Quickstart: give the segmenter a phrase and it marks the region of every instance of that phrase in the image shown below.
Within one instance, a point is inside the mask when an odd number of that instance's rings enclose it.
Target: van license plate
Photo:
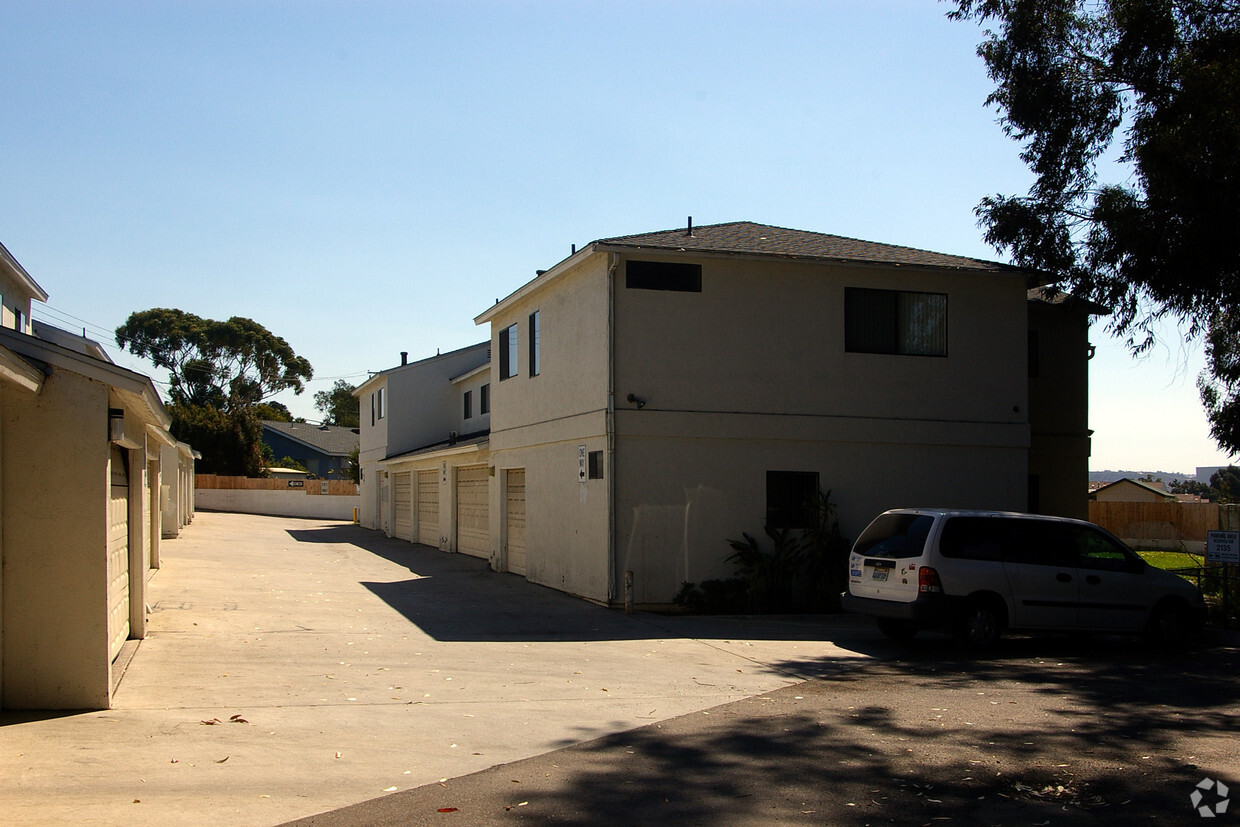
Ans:
[[[886,581],[888,578],[888,571],[885,569],[875,569],[872,573],[872,580],[877,581]]]

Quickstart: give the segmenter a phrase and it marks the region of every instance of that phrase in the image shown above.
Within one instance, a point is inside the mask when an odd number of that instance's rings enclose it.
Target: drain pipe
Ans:
[[[609,253],[607,276],[608,307],[606,336],[608,354],[607,383],[607,408],[605,416],[606,445],[607,512],[608,572],[608,602],[614,602],[616,595],[616,473],[615,450],[615,399],[614,352],[615,274],[620,262],[619,253]],[[626,613],[630,608],[631,573],[626,576]]]

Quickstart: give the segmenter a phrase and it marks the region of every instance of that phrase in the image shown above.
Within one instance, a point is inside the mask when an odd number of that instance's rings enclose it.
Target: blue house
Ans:
[[[339,426],[318,425],[302,422],[263,421],[262,441],[271,448],[274,458],[278,460],[287,457],[297,461],[311,473],[319,477],[346,479],[350,454],[359,446],[359,429]]]

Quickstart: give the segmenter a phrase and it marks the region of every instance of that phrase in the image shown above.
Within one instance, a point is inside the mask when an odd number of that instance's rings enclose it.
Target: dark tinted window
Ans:
[[[1002,519],[979,517],[955,517],[948,520],[944,527],[939,543],[940,552],[946,557],[965,559],[999,561],[1003,560],[1004,546],[1010,543],[1011,531]]]
[[[661,290],[685,292],[701,292],[701,265],[696,264],[629,260],[626,264],[625,286],[629,289]]]
[[[854,547],[854,552],[871,557],[898,558],[916,557],[922,554],[933,520],[931,516],[906,514],[884,514],[875,520],[861,535]]]
[[[812,509],[818,490],[818,472],[806,472],[768,471],[766,476],[767,488],[767,525],[773,528],[808,528],[812,520]]]
[[[1080,566],[1084,568],[1118,571],[1134,571],[1143,567],[1144,563],[1125,547],[1100,531],[1084,526],[1069,526],[1068,531],[1077,551]]]
[[[1005,559],[1009,562],[1023,564],[1076,567],[1076,551],[1065,524],[1049,521],[1018,519],[1004,519],[1010,534],[1005,546]]]

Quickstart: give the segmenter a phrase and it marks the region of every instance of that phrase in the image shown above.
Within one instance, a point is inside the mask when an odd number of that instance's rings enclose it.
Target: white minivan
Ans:
[[[1163,643],[1187,638],[1202,626],[1206,607],[1199,589],[1182,578],[1149,565],[1120,541],[1098,526],[1083,521],[1019,513],[930,509],[895,509],[879,515],[863,532],[849,555],[849,588],[841,599],[845,610],[875,616],[882,633],[901,640],[924,628],[949,631],[976,647],[991,644],[1005,631],[1080,631],[1144,634]]]

